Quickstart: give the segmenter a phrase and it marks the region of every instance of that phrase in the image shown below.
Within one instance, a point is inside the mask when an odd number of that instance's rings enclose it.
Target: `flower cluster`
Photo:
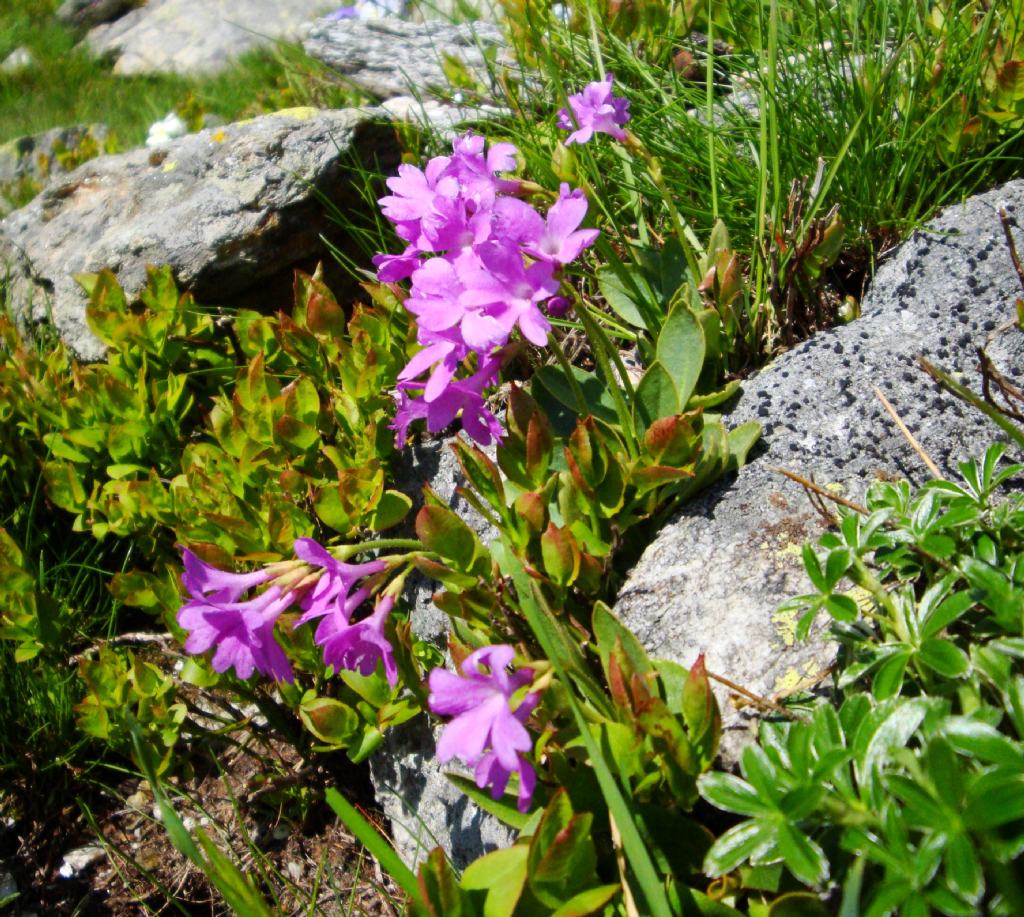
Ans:
[[[519,775],[518,809],[524,812],[528,809],[536,781],[536,773],[525,755],[533,745],[524,724],[540,699],[539,691],[529,692],[513,710],[510,705],[514,695],[531,682],[534,672],[528,667],[509,673],[508,669],[516,653],[512,646],[494,645],[476,649],[461,664],[462,678],[439,667],[430,672],[428,705],[435,714],[455,717],[445,727],[437,744],[437,757],[443,763],[456,756],[475,771],[475,782],[481,789],[490,784],[492,797],[497,800],[504,792],[512,772]]]
[[[184,569],[182,581],[191,598],[178,612],[178,622],[188,633],[185,650],[196,654],[215,649],[211,665],[218,673],[233,668],[238,678],[247,679],[256,671],[275,680],[292,682],[294,677],[288,658],[274,635],[276,621],[285,610],[296,604],[303,612],[295,626],[320,618],[314,640],[323,649],[325,665],[371,674],[381,660],[390,685],[397,683],[397,671],[392,648],[384,635],[384,625],[395,600],[390,595],[379,598],[371,616],[353,623],[354,612],[372,595],[367,579],[386,570],[387,562],[380,560],[359,564],[341,563],[313,539],[303,538],[295,540],[295,560],[272,564],[247,574],[227,573],[205,563],[188,549],[183,549]],[[264,586],[248,599],[242,597]]]
[[[613,76],[609,73],[604,80],[588,84],[581,93],[569,96],[569,104],[572,114],[566,109],[559,110],[558,127],[572,132],[565,142],[566,146],[573,143],[587,143],[595,133],[604,133],[621,142],[626,139],[626,133],[622,128],[630,119],[628,99],[612,95]]]
[[[378,201],[407,247],[400,255],[381,254],[373,260],[383,283],[412,279],[405,306],[416,318],[418,342],[422,347],[398,376],[397,413],[393,425],[399,446],[405,441],[409,424],[423,418],[430,432],[439,432],[460,415],[465,431],[484,446],[503,436],[501,426],[485,404],[484,392],[497,382],[504,346],[516,330],[536,346],[546,345],[551,326],[541,306],[551,315],[564,311],[568,303],[559,294],[562,270],[598,237],[597,230],[579,228],[588,210],[584,193],[562,184],[558,198],[543,216],[520,196],[524,183],[500,176],[515,168],[515,146],[498,142],[485,151],[484,139],[470,133],[454,140],[452,155],[432,158],[423,169],[404,164],[386,183],[391,193]]]

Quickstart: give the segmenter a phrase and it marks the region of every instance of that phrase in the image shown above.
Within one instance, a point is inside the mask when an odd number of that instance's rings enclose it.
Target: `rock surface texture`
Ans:
[[[445,59],[454,59],[462,63],[472,75],[485,84],[489,82],[485,52],[496,53],[505,47],[500,29],[492,23],[478,22],[455,25],[434,21],[419,23],[390,18],[367,21],[352,19],[335,21],[321,20],[316,23],[304,45],[306,52],[333,69],[364,91],[381,99],[413,93],[419,98],[430,90],[448,87],[450,82],[444,71]]]
[[[65,0],[58,9],[56,15],[59,20],[72,27],[86,29],[114,20],[140,4],[135,0]]]
[[[927,470],[888,417],[872,389],[878,386],[940,469],[952,476],[957,462],[980,452],[995,438],[996,429],[982,415],[941,391],[915,364],[919,354],[978,389],[976,347],[983,345],[989,332],[1014,315],[1014,302],[1021,293],[995,208],[1000,204],[1024,223],[1024,180],[1018,180],[944,211],[880,266],[863,303],[860,320],[818,335],[784,355],[747,383],[730,425],[757,418],[764,426],[763,451],[732,480],[721,483],[674,519],[648,547],[621,592],[615,610],[654,656],[690,665],[702,650],[709,669],[765,697],[819,676],[832,660],[833,649],[821,633],[806,644],[793,641],[796,617],[778,614],[779,603],[812,590],[801,565],[800,546],[823,531],[823,522],[800,488],[774,472],[778,466],[793,470],[849,498],[859,501],[872,480],[895,476],[920,484],[929,479]],[[724,757],[728,763],[752,733],[750,708],[738,708],[723,693]],[[1024,372],[1024,335],[1014,332],[998,337],[988,349],[997,366],[1012,379]]]
[[[142,150],[94,159],[53,183],[28,205],[0,222],[0,263],[10,270],[15,312],[22,321],[51,319],[67,344],[84,360],[102,359],[105,350],[85,324],[86,297],[73,275],[112,269],[130,297],[145,285],[147,265],[170,265],[180,285],[211,304],[284,305],[269,301],[275,279],[282,279],[286,292],[291,268],[322,256],[325,250],[321,235],[334,232],[318,196],[324,196],[341,208],[358,204],[346,165],[353,158],[366,164],[376,157],[387,172],[397,160],[393,132],[382,122],[386,115],[378,109],[321,112],[299,109],[186,136],[157,151]]]
[[[0,184],[5,184],[27,178],[41,182],[54,175],[65,172],[60,153],[71,153],[73,159],[76,152],[84,158],[101,150],[108,135],[108,129],[102,124],[91,124],[56,128],[37,134],[21,137],[0,145]],[[83,144],[94,147],[87,153],[83,148]]]
[[[216,72],[232,59],[250,50],[279,41],[297,41],[303,38],[311,20],[339,5],[333,0],[149,0],[144,5],[90,31],[86,40],[93,53],[117,57],[114,72],[123,75],[169,72],[192,75]]]

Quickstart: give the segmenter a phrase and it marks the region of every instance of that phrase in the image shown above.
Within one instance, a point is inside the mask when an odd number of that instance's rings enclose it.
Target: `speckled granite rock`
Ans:
[[[15,312],[23,322],[52,320],[66,343],[84,360],[101,359],[106,351],[85,325],[86,297],[73,275],[111,268],[130,297],[139,293],[146,282],[146,265],[170,265],[179,284],[206,302],[223,305],[245,303],[258,307],[283,306],[273,301],[275,279],[284,279],[280,293],[289,298],[291,267],[305,265],[326,253],[322,235],[337,235],[337,227],[327,219],[320,195],[341,207],[362,206],[346,168],[345,153],[366,164],[376,159],[386,172],[398,161],[394,135],[381,109],[323,111],[296,109],[183,137],[158,150],[141,150],[93,159],[51,185],[25,207],[0,222],[0,267],[10,268]]]
[[[310,21],[340,5],[334,0],[150,0],[109,23],[93,27],[85,40],[96,55],[109,55],[117,58],[113,72],[124,75],[169,72],[192,75],[213,73],[221,69],[232,59],[250,50],[279,41],[297,41],[303,39]]]
[[[394,18],[365,21],[350,19],[337,21],[321,20],[315,24],[303,46],[308,54],[335,70],[357,87],[379,98],[413,94],[421,98],[431,90],[448,87],[449,81],[444,70],[444,61],[449,58],[460,61],[475,76],[486,84],[489,78],[485,52],[496,53],[505,47],[501,30],[493,23],[477,22],[454,25],[437,21],[417,23]]]
[[[733,480],[723,482],[675,518],[646,550],[620,594],[615,610],[653,655],[689,664],[704,650],[709,669],[765,696],[819,675],[831,662],[834,650],[820,632],[809,644],[793,642],[795,619],[775,610],[785,599],[811,590],[800,561],[800,545],[819,534],[823,524],[799,487],[774,472],[779,465],[815,477],[818,483],[858,500],[873,479],[899,475],[921,484],[930,476],[877,401],[871,386],[878,385],[940,468],[952,474],[957,462],[984,449],[996,431],[979,413],[940,391],[914,363],[919,354],[976,385],[976,349],[996,326],[1013,315],[1019,289],[995,208],[1003,202],[1010,213],[1024,218],[1024,179],[949,208],[904,243],[877,271],[857,321],[818,335],[782,356],[746,384],[730,425],[757,418],[764,426],[763,449]],[[748,738],[753,715],[732,705],[722,693],[726,732],[723,744],[727,761]],[[1002,335],[990,348],[991,357],[1013,378],[1024,372],[1024,334]]]

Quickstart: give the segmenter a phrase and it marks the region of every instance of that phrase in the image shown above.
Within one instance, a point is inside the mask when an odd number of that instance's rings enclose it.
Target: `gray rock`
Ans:
[[[58,19],[65,24],[77,29],[87,29],[114,20],[140,4],[138,0],[65,0],[58,9],[56,14]]]
[[[123,75],[169,72],[192,75],[213,73],[221,69],[232,59],[250,50],[280,41],[298,41],[304,36],[311,20],[337,6],[336,0],[171,0],[149,0],[144,5],[127,13],[111,23],[97,26],[89,32],[86,40],[93,53],[116,57],[114,72]]]
[[[63,856],[63,860],[58,872],[62,878],[73,878],[81,874],[94,864],[105,858],[105,851],[103,847],[98,845],[88,845],[70,850]]]
[[[392,824],[391,837],[399,854],[411,868],[416,868],[435,846],[440,845],[458,868],[463,868],[487,852],[513,843],[516,833],[494,817],[483,811],[447,779],[445,771],[456,771],[471,776],[454,763],[443,766],[438,763],[435,754],[435,736],[424,716],[418,717],[389,732],[383,744],[369,759],[370,773],[377,799]]]
[[[308,266],[325,252],[323,233],[343,245],[336,226],[326,218],[320,195],[342,208],[359,205],[346,165],[351,159],[368,164],[375,157],[386,172],[397,162],[393,133],[379,109],[318,112],[312,109],[297,109],[183,137],[156,151],[142,150],[94,159],[51,185],[31,203],[0,222],[0,265],[9,265],[15,313],[23,321],[52,319],[64,340],[84,360],[102,359],[105,349],[85,325],[86,296],[72,276],[111,268],[130,297],[136,296],[146,283],[146,265],[170,265],[180,286],[193,292],[202,301],[223,305],[273,306],[275,291],[286,303],[292,266]]]
[[[430,90],[447,88],[450,84],[443,67],[446,59],[459,60],[472,75],[486,85],[490,82],[485,54],[495,54],[506,47],[500,29],[492,23],[478,22],[455,25],[437,21],[415,23],[397,19],[362,21],[354,19],[335,21],[324,19],[316,23],[304,45],[306,52],[335,70],[360,89],[380,98],[412,94],[420,98]]]
[[[66,170],[61,161],[61,153],[78,153],[78,158],[87,159],[103,151],[108,133],[106,126],[101,124],[91,124],[57,128],[33,135],[21,137],[0,145],[0,185],[27,179],[44,182],[54,175],[63,174]]]
[[[491,105],[463,105],[457,94],[453,94],[453,104],[447,104],[434,99],[418,99],[412,96],[396,96],[381,102],[381,107],[389,113],[396,122],[414,125],[432,134],[448,139],[455,138],[465,126],[488,121],[508,114],[510,110]]]
[[[988,332],[1014,315],[1014,301],[1021,293],[995,208],[1001,201],[1012,215],[1024,216],[1024,179],[951,207],[914,234],[877,271],[857,321],[818,335],[784,355],[747,383],[730,424],[757,418],[764,426],[764,450],[733,479],[719,485],[676,517],[645,551],[620,594],[615,610],[653,655],[690,665],[703,650],[708,668],[763,696],[781,692],[824,672],[835,651],[821,632],[807,644],[794,642],[795,616],[776,611],[785,599],[811,591],[800,561],[801,544],[821,533],[824,524],[799,487],[775,472],[779,466],[798,472],[851,499],[860,500],[872,480],[897,476],[922,484],[930,475],[872,393],[877,384],[943,473],[954,474],[957,462],[982,451],[996,437],[996,429],[979,413],[941,391],[914,363],[919,354],[978,388],[976,347],[984,343]],[[739,709],[723,695],[724,759],[733,762],[755,719],[748,708]],[[1011,379],[1024,371],[1024,334],[1000,336],[989,349],[994,361]]]
[[[34,57],[31,51],[26,47],[22,46],[17,48],[8,55],[0,65],[0,72],[10,74],[14,74],[29,68],[34,65]]]

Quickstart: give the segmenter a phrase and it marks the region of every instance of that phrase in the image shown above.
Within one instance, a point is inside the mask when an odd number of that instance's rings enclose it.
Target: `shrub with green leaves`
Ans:
[[[843,648],[836,674],[837,693],[789,723],[762,724],[759,743],[743,752],[741,777],[710,773],[699,782],[703,798],[744,818],[715,841],[704,864],[712,876],[728,876],[733,900],[762,892],[745,877],[774,867],[777,882],[783,881],[782,865],[792,878],[833,900],[844,914],[1017,914],[1024,904],[1020,867],[1024,849],[1024,576],[1024,499],[1008,486],[1024,465],[1002,463],[1004,445],[961,465],[961,481],[935,480],[913,493],[906,482],[873,486],[862,514],[844,508],[838,530],[821,536],[819,553],[805,548],[805,566],[816,591],[790,604],[805,611],[799,630],[804,633],[821,610],[830,614]]]

